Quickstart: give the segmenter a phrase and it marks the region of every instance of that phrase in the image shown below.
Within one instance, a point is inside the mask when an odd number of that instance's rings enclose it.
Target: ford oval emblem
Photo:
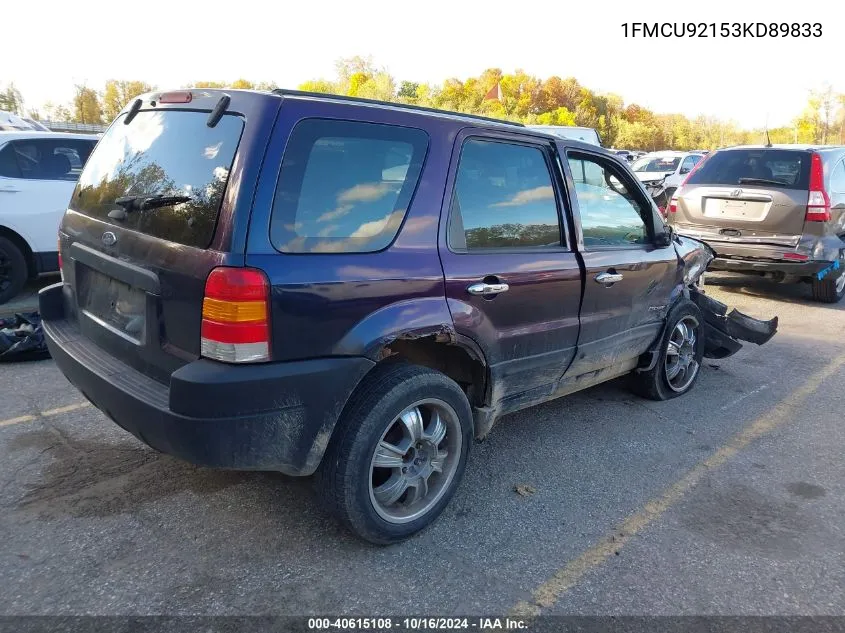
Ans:
[[[105,246],[113,246],[117,241],[117,236],[113,232],[109,231],[103,233],[101,240]]]

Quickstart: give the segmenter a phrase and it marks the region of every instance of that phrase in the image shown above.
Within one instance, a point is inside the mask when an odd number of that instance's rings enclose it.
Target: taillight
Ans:
[[[677,197],[673,196],[670,201],[668,207],[668,212],[671,213],[676,213],[677,211],[677,204],[678,200]]]
[[[268,279],[262,271],[248,268],[219,267],[212,270],[206,281],[202,312],[201,339],[201,355],[207,358],[233,363],[265,361],[270,359],[270,340],[269,305],[270,287]]]
[[[824,183],[823,166],[821,156],[817,153],[812,153],[811,157],[810,174],[809,194],[805,220],[809,222],[826,222],[831,220],[830,205],[830,199],[824,187]]]
[[[793,252],[786,252],[782,254],[783,259],[798,261],[805,261],[809,259],[809,256],[805,254]]]

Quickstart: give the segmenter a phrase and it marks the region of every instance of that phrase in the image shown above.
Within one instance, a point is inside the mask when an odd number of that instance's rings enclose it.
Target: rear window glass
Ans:
[[[224,115],[214,128],[207,127],[208,112],[166,111],[141,111],[127,126],[120,117],[107,131],[85,165],[71,203],[71,208],[96,218],[161,238],[191,246],[203,248],[208,246],[212,239],[221,203],[243,127],[242,118],[232,115]],[[177,204],[130,212],[124,221],[112,221],[107,214],[116,208],[115,199],[130,196],[156,196],[187,196],[190,200]]]
[[[810,153],[803,151],[768,149],[737,149],[717,152],[710,155],[688,180],[686,184],[761,187],[773,187],[804,190],[809,189]]]
[[[288,141],[278,181],[271,222],[271,241],[281,252],[304,253],[370,252],[383,249],[393,241],[403,220],[419,178],[428,143],[427,135],[423,130],[386,125],[333,120],[309,119],[297,124]]]

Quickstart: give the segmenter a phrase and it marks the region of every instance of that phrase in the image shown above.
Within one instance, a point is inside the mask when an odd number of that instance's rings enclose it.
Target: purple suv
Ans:
[[[740,349],[739,339],[761,344],[774,334],[777,323],[752,320],[697,292],[696,281],[713,256],[703,243],[673,235],[626,164],[602,148],[501,121],[410,106],[288,91],[269,92],[201,90],[144,94],[127,107],[107,131],[84,167],[58,235],[64,281],[40,292],[45,335],[56,364],[90,401],[122,427],[155,449],[207,466],[316,475],[323,499],[356,534],[378,544],[404,539],[429,524],[446,506],[461,479],[473,439],[485,436],[499,416],[627,374],[636,391],[655,400],[675,397],[693,388],[704,356],[725,357]]]

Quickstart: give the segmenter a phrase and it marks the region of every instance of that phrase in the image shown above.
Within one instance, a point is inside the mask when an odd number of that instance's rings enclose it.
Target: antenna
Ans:
[[[769,134],[768,127],[768,120],[769,116],[767,111],[765,123],[765,129],[766,137],[767,141],[766,146],[768,148],[772,147],[772,145]]]

